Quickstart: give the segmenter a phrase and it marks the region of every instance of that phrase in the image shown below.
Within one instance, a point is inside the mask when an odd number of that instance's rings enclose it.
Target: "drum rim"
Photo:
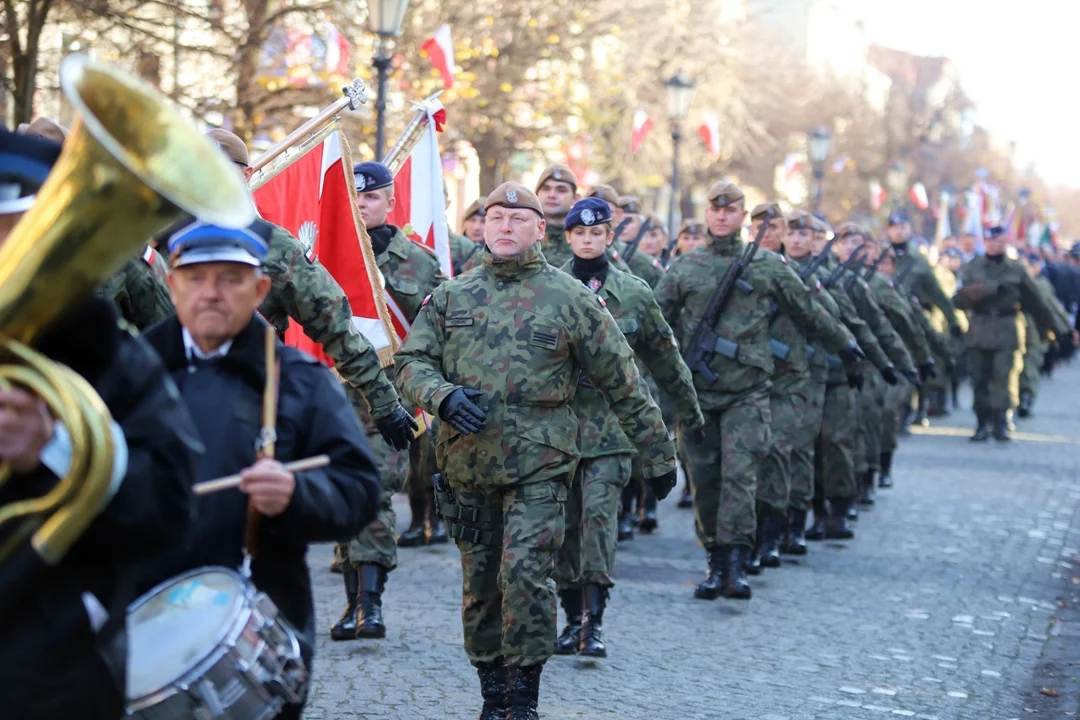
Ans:
[[[179,672],[171,679],[150,692],[137,696],[130,696],[125,686],[125,703],[129,711],[135,711],[158,704],[182,691],[187,693],[190,684],[179,682],[187,676],[201,677],[228,654],[247,622],[240,623],[241,618],[250,617],[253,608],[241,602],[223,626],[226,630],[218,643],[211,648],[188,668]],[[177,584],[194,576],[210,573],[223,573],[237,580],[242,589],[242,596],[251,604],[252,586],[241,574],[230,568],[222,566],[204,566],[183,572],[158,584],[143,594],[127,608],[126,618],[167,587]],[[131,657],[129,649],[125,664],[126,686],[132,673],[126,672],[126,666]],[[130,632],[125,623],[125,629],[130,638]]]

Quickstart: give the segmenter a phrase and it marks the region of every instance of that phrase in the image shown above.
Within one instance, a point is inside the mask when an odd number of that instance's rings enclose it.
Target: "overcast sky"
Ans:
[[[1080,84],[1076,79],[1076,68],[1080,67],[1080,3],[1073,0],[1027,0],[1017,3],[987,3],[976,0],[839,0],[863,18],[872,41],[922,55],[943,55],[955,62],[963,87],[977,105],[976,122],[987,128],[1004,143],[1016,141],[1018,165],[1022,168],[1034,161],[1037,173],[1050,183],[1080,187]]]

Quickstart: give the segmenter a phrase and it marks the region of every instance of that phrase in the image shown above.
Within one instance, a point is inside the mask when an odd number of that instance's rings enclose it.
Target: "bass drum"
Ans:
[[[275,604],[236,572],[226,568],[208,567],[189,571],[150,590],[128,608],[127,716],[151,720],[210,719],[261,720],[275,717],[287,703],[300,703],[306,693],[309,674],[302,661],[296,633],[279,614]]]

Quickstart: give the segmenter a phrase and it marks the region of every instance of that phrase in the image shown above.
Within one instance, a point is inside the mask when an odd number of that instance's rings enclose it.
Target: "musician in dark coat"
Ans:
[[[157,581],[208,564],[236,568],[242,563],[248,501],[260,514],[258,550],[251,568],[253,585],[267,594],[299,634],[305,661],[310,662],[314,646],[315,617],[306,556],[308,544],[357,535],[376,514],[380,489],[378,473],[363,429],[333,373],[309,356],[274,339],[279,366],[275,456],[257,459],[265,388],[265,322],[254,312],[269,291],[270,279],[260,268],[269,240],[252,229],[232,230],[196,222],[177,231],[168,241],[172,269],[167,281],[178,314],[151,329],[145,337],[157,350],[180,389],[206,447],[196,473],[197,482],[242,472],[241,486],[197,497],[195,527],[187,539],[161,560]],[[330,456],[329,466],[297,473],[286,471],[281,463],[323,454]],[[298,715],[298,707],[286,712]]]
[[[148,343],[119,330],[117,316],[108,301],[91,297],[62,315],[34,345],[45,355],[72,368],[95,388],[113,417],[110,426],[114,446],[110,498],[101,513],[56,566],[40,566],[12,581],[10,562],[0,566],[0,716],[19,720],[69,718],[114,720],[122,715],[126,653],[123,621],[126,607],[137,595],[136,581],[147,560],[157,551],[179,540],[191,523],[191,485],[200,444],[192,422],[172,382]],[[22,389],[0,390],[0,459],[11,464],[14,474],[0,489],[0,506],[44,495],[66,473],[73,460],[70,435],[63,423],[52,417],[42,400]],[[36,193],[59,154],[60,146],[35,137],[0,131],[0,245],[5,241],[21,215],[33,205]],[[12,523],[0,528],[0,543],[11,537]]]

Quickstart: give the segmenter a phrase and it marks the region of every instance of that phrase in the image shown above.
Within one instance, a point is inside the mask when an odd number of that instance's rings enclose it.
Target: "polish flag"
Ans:
[[[389,223],[401,228],[410,239],[430,249],[438,259],[443,274],[452,277],[452,269],[441,159],[437,135],[442,129],[446,119],[445,111],[439,102],[433,100],[426,103],[427,119],[425,133],[394,178],[395,206],[387,218]]]
[[[790,182],[794,176],[802,170],[804,164],[800,156],[795,153],[790,153],[785,156],[783,170],[785,182]]]
[[[911,200],[919,209],[924,211],[928,209],[929,203],[927,192],[924,185],[920,182],[916,182],[909,190],[909,197]]]
[[[374,346],[384,364],[388,364],[407,330],[388,310],[379,272],[369,238],[357,211],[351,158],[348,146],[338,128],[320,144],[295,161],[279,174],[253,193],[257,208],[262,218],[287,228],[305,247],[309,263],[317,257],[343,289],[351,307],[354,325]],[[285,337],[285,343],[311,354],[328,366],[334,365],[319,345],[306,336],[298,324],[291,322]]]
[[[635,111],[633,118],[633,127],[631,148],[632,152],[638,152],[643,146],[645,138],[652,129],[654,125],[653,121],[643,109],[639,109]]]
[[[698,129],[698,134],[702,139],[708,151],[712,155],[720,155],[720,123],[718,115],[714,113],[705,113],[703,117],[703,123]]]
[[[433,37],[425,41],[421,47],[422,52],[440,73],[443,79],[444,89],[448,90],[453,87],[455,78],[454,65],[454,54],[451,36],[451,29],[449,24],[444,24],[435,33]]]
[[[881,185],[877,180],[871,179],[868,186],[870,197],[871,208],[873,212],[878,212],[882,208],[886,194]]]

